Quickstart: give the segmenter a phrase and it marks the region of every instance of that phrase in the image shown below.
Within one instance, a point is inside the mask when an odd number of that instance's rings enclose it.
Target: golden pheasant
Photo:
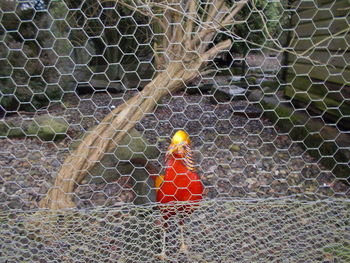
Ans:
[[[183,216],[192,212],[197,202],[203,198],[203,185],[198,175],[195,170],[195,166],[192,158],[192,154],[190,146],[190,139],[188,134],[184,130],[179,130],[173,135],[171,142],[166,154],[166,168],[165,175],[153,176],[156,190],[156,201],[162,204],[170,204],[167,206],[159,206],[165,220],[169,219],[170,217],[179,213]],[[180,220],[181,242],[180,250],[184,252],[188,250],[184,242],[182,222]],[[165,241],[166,229],[164,229],[163,244],[162,252],[160,257],[165,257]],[[184,205],[178,204],[178,202],[187,202]]]

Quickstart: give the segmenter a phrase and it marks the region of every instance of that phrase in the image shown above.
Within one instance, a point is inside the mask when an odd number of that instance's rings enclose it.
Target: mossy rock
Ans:
[[[69,126],[65,119],[61,117],[55,117],[47,115],[43,116],[35,117],[33,121],[29,126],[27,132],[26,130],[27,135],[35,135],[41,139],[46,141],[57,140],[61,139],[65,137]]]
[[[324,97],[324,94],[319,94],[321,89],[318,85],[314,85],[306,92],[308,93],[300,92],[301,89],[287,85],[284,90],[284,95],[289,98],[293,98],[293,100],[306,107],[310,110],[317,113],[323,113],[324,117],[335,122],[339,122],[345,127],[350,128],[350,124],[346,121],[342,121],[342,116],[350,114],[350,104],[344,103],[342,99],[336,99],[332,98],[331,94]]]
[[[246,78],[248,83],[251,85],[253,85],[257,84],[257,78],[255,76],[251,76]]]
[[[146,139],[142,137],[140,133],[136,130],[132,129],[122,140],[113,152],[109,153],[106,153],[99,163],[89,172],[94,182],[98,182],[103,179],[108,182],[110,182],[119,178],[119,176],[128,175],[134,172],[135,167],[131,164],[130,159],[142,159],[147,160],[154,159],[158,158],[160,152],[157,147],[149,144]],[[148,172],[147,175],[148,178]]]
[[[160,153],[157,147],[149,143],[146,138],[143,137],[136,129],[132,129],[132,130],[128,132],[120,142],[118,146],[113,153],[106,153],[105,156],[107,159],[112,160],[108,157],[112,157],[120,161],[128,161],[133,158],[141,158],[154,159],[158,158]],[[72,142],[69,149],[73,150],[77,149],[82,140],[90,133],[94,131],[95,126],[90,129],[78,139]],[[109,163],[102,163],[108,167]]]
[[[0,137],[23,137],[25,136],[25,132],[18,126],[12,122],[10,121],[0,120]]]
[[[129,160],[132,158],[142,158],[153,159],[158,158],[160,152],[155,145],[150,145],[146,138],[142,137],[142,136],[136,129],[132,129],[122,140],[119,144],[114,153],[119,160]]]
[[[233,144],[230,146],[230,150],[233,154],[233,152],[239,152],[241,148],[240,147],[239,145]]]
[[[259,100],[260,107],[264,110],[264,116],[268,118],[280,128],[281,132],[288,133],[291,139],[295,141],[303,141],[299,145],[308,151],[306,152],[318,160],[326,167],[331,170],[338,178],[347,178],[350,171],[349,166],[338,162],[345,162],[349,159],[346,153],[340,150],[337,144],[346,145],[350,138],[345,133],[343,138],[338,138],[336,143],[325,143],[325,140],[332,140],[335,134],[340,133],[336,128],[324,126],[324,123],[319,121],[316,119],[312,120],[308,115],[296,111],[287,104],[280,103],[280,100],[273,97],[263,96],[263,92],[252,92],[249,97],[250,100]],[[322,135],[319,133],[322,129]],[[323,156],[332,156],[330,157],[321,157]]]
[[[186,88],[187,95],[188,94],[192,95],[197,94],[204,94],[210,92],[212,90],[213,84],[209,83],[203,83],[199,85],[190,86]]]
[[[155,200],[155,194],[152,190],[153,184],[152,180],[149,176],[149,174],[144,167],[135,165],[135,163],[131,161],[137,159],[142,159],[146,162],[153,159],[153,160],[159,158],[160,152],[156,146],[149,143],[136,129],[132,129],[120,142],[114,151],[107,153],[105,153],[100,162],[97,163],[87,174],[85,180],[90,183],[101,183],[105,182],[107,183],[118,180],[122,176],[132,176],[134,184],[133,188],[138,197],[135,201],[135,204],[143,204]],[[91,133],[95,127],[93,127],[79,139],[71,144],[70,149],[75,150],[87,134]]]
[[[268,81],[264,81],[261,83],[261,87],[266,88],[263,90],[267,89],[265,90],[270,93],[274,92],[280,87],[280,83],[278,81],[272,80],[266,80]]]
[[[7,123],[8,122],[6,122],[2,120],[0,120],[0,135],[1,137],[5,136],[5,138],[8,134],[9,127]]]
[[[232,67],[231,66],[230,71],[232,75],[236,75],[238,76],[243,75],[243,72],[242,67]]]

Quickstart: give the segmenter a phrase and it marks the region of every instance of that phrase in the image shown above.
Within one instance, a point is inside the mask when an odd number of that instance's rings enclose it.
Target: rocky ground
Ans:
[[[181,92],[170,98],[165,98],[153,114],[146,115],[136,127],[151,144],[155,145],[164,153],[169,142],[170,137],[176,129],[185,128],[191,136],[199,172],[208,191],[208,198],[224,197],[247,198],[279,197],[304,193],[309,196],[318,195],[337,197],[350,197],[349,187],[319,165],[297,144],[292,142],[288,136],[280,133],[276,127],[266,118],[251,118],[241,110],[240,114],[235,114],[235,109],[248,109],[246,100],[237,100],[215,105],[210,94],[188,94]],[[57,172],[69,152],[70,143],[88,129],[102,120],[107,113],[131,96],[134,92],[123,94],[113,94],[99,93],[73,98],[63,106],[58,104],[52,106],[47,110],[37,113],[64,117],[70,125],[65,139],[58,141],[42,141],[35,137],[0,139],[0,209],[35,209],[38,202],[52,185]],[[76,199],[79,207],[85,207],[130,202],[136,197],[126,176],[114,182],[88,184],[86,180],[76,191]],[[25,113],[7,116],[6,119],[26,119],[34,117]],[[159,168],[163,161],[163,154],[154,162]]]

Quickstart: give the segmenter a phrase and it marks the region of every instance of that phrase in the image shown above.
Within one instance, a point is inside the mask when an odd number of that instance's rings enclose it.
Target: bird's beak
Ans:
[[[176,149],[176,145],[172,143],[171,143],[168,148],[166,154],[166,158],[167,158],[173,154],[173,153]]]

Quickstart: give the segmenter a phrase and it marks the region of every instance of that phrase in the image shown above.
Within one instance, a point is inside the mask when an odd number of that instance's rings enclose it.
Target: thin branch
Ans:
[[[207,1],[204,6],[204,8],[200,8],[204,11],[203,12],[200,18],[200,21],[205,21],[206,15],[208,14],[207,10],[209,7],[209,2]]]
[[[202,21],[205,25],[207,21],[211,22],[209,20],[209,16],[210,18],[212,13],[213,14],[215,12],[215,8],[214,3],[209,3],[206,13],[207,13],[206,19]]]
[[[217,72],[217,69],[207,69],[209,70],[205,70],[200,73],[202,77],[203,76],[210,74],[214,72]]]
[[[224,25],[220,24],[220,28],[215,28],[215,29],[218,33],[222,33],[226,35],[234,38],[240,40],[242,40],[249,44],[263,48],[264,48],[271,51],[280,52],[286,52],[296,56],[298,58],[302,58],[310,61],[311,62],[318,64],[323,64],[323,63],[317,60],[310,58],[310,56],[306,56],[304,55],[308,52],[298,53],[287,48],[282,47],[280,44],[274,41],[274,45],[275,44],[277,48],[270,47],[262,45],[247,39],[242,38],[230,31],[225,29]],[[341,34],[345,32],[350,29],[350,26],[324,39],[319,42],[313,47],[309,48],[307,51],[309,52],[317,48],[317,46],[324,42],[333,37]],[[333,65],[328,64],[324,66],[335,68]],[[230,17],[232,13],[237,13],[235,8],[231,14],[229,15]],[[266,23],[263,19],[264,27],[266,27]],[[273,40],[272,36],[268,33],[269,37]],[[261,11],[257,10],[260,16]],[[207,30],[214,30],[214,28],[211,28]],[[242,1],[238,3],[242,3],[244,1]],[[227,21],[227,17],[226,19],[223,21]],[[248,0],[243,0],[246,1],[250,1]]]
[[[317,64],[323,64],[321,61],[309,58],[311,57],[309,56],[305,56],[308,52],[313,50],[319,45],[325,41],[335,36],[343,33],[348,30],[349,30],[350,27],[344,29],[338,32],[334,35],[332,35],[320,41],[314,46],[299,54],[299,53],[291,51],[281,46],[278,42],[274,40],[269,31],[267,25],[267,23],[261,11],[258,10],[254,2],[255,0],[252,1],[253,8],[256,12],[257,11],[263,22],[263,26],[264,30],[268,36],[269,38],[275,45],[277,47],[281,50],[279,51],[287,52],[294,55],[298,58],[303,58],[308,60]],[[337,68],[333,65],[327,64],[326,67]]]
[[[185,30],[186,33],[192,33],[193,29],[194,21],[191,19],[187,18],[187,22]],[[194,12],[195,12],[196,8],[196,3],[197,5],[196,1],[191,1],[188,11],[188,13],[189,13],[191,17]]]
[[[208,50],[202,55],[202,59],[205,60],[212,60],[218,53],[222,52],[226,49],[227,49],[231,46],[232,42],[230,39],[228,39],[226,40],[221,42]]]
[[[225,0],[216,0],[215,5],[213,2],[213,7],[210,13],[209,13],[207,18],[205,22],[215,22],[215,18],[221,9],[225,2],[223,1]],[[216,4],[218,1],[219,3],[216,6]]]
[[[250,1],[248,0],[243,0],[241,1],[237,3],[236,3],[235,7],[229,14],[222,22],[221,24],[225,24],[229,23],[240,10]]]
[[[185,32],[181,24],[182,19],[183,19],[186,14],[186,12],[182,12],[180,9],[180,8],[182,9],[180,5],[177,6],[177,7],[179,10],[179,12],[174,14],[174,26],[173,24],[174,29],[174,33],[171,40],[171,43],[174,43],[176,39],[178,41],[184,37]]]
[[[212,24],[212,27],[217,28],[217,27],[221,27],[220,22],[227,13],[228,8],[223,4],[226,3],[222,0],[221,1],[216,8],[217,8],[217,10],[214,16],[210,16],[210,14],[207,18],[211,20]],[[216,34],[217,30],[210,30],[212,31],[207,33],[209,34],[204,35],[202,39],[201,40],[199,52],[204,52],[208,47],[210,43],[210,41],[214,39]],[[226,10],[226,14],[225,13]]]
[[[220,21],[220,23],[222,19],[227,13],[228,9],[224,3],[226,2],[222,1],[222,4],[219,6],[216,14],[213,18],[213,22],[215,23],[216,21]]]
[[[144,17],[149,17],[155,19],[158,23],[164,30],[164,31],[166,30],[166,26],[164,25],[164,21],[157,16],[151,11],[143,9],[139,7],[136,6],[136,7],[129,4],[124,1],[120,0],[99,0],[101,3],[116,2],[116,3],[126,7],[127,8],[134,11],[139,13],[140,14],[146,16]],[[149,8],[150,5],[146,5],[148,4],[142,6],[145,7]],[[142,3],[141,1],[140,3]]]
[[[298,53],[287,48],[283,47],[278,43],[274,41],[276,48],[272,47],[265,46],[241,37],[226,29],[225,30],[225,26],[232,25],[240,23],[241,22],[231,21],[236,14],[250,1],[248,0],[242,0],[236,3],[232,8],[228,16],[222,21],[214,21],[218,25],[214,27],[213,23],[208,24],[201,21],[193,16],[180,11],[163,3],[148,2],[148,6],[155,6],[161,8],[165,10],[169,10],[184,15],[188,19],[187,21],[191,20],[200,27],[202,28],[202,34],[198,34],[195,38],[191,39],[191,45],[189,49],[194,50],[196,46],[201,40],[203,37],[211,32],[216,31],[217,33],[221,33],[238,40],[242,40],[249,44],[259,47],[264,48],[271,51],[278,52],[286,52],[296,56],[298,58],[303,58],[318,64],[322,64],[321,62],[310,58],[309,56],[305,56],[306,53],[311,51],[315,49],[319,45],[325,41],[333,37],[341,34],[347,31],[350,27],[344,29],[324,39],[317,43],[314,47],[310,47],[308,50],[301,53]],[[146,13],[142,12],[137,8],[118,0],[99,0],[105,2],[113,1],[117,2],[138,12],[147,16],[155,17],[159,23],[164,28],[163,20],[161,20],[153,14]],[[202,18],[206,13],[208,16],[208,12],[204,8]],[[264,27],[266,27],[266,24],[264,20]],[[269,33],[271,39],[272,41],[273,39]],[[207,17],[206,21],[210,20]],[[261,11],[258,11],[260,15]],[[187,34],[188,37],[191,34]],[[331,65],[325,65],[328,66],[333,66]]]
[[[155,64],[157,68],[158,68],[161,63],[161,61],[158,51],[157,53],[158,47],[157,43],[154,43],[153,48],[154,48]]]
[[[303,56],[316,47],[326,41],[333,38],[334,37],[342,34],[343,33],[344,33],[350,29],[350,27],[348,27],[340,31],[338,31],[338,32],[327,37],[318,42],[313,46],[306,50],[302,53],[299,55]]]
[[[215,16],[215,17],[212,18],[214,28],[220,28],[223,26],[220,24],[222,20],[227,13],[228,8],[224,5],[224,1],[222,1],[222,6],[221,4],[218,8],[218,11]],[[214,39],[217,32],[217,30],[212,30],[212,31],[205,35],[203,39],[201,39],[200,48],[200,52],[204,52],[208,47],[210,43],[210,41]]]
[[[192,47],[194,47],[194,45],[198,45],[196,44],[202,40],[200,39],[204,39],[205,36],[213,32],[214,31],[219,31],[219,29],[223,27],[222,23],[225,24],[226,24],[229,22],[228,18],[230,18],[230,20],[240,11],[249,0],[244,0],[235,4],[235,6],[232,10],[230,14],[222,21],[216,21],[217,26],[213,26],[201,31],[195,39],[193,40]],[[214,19],[213,17],[210,19]],[[209,17],[207,20],[208,21]]]
[[[268,36],[271,41],[278,47],[280,46],[279,43],[276,42],[273,38],[269,31],[267,24],[267,23],[264,16],[261,11],[258,10],[255,4],[255,0],[252,0],[252,4],[253,8],[259,15],[263,23],[262,22],[264,30]]]
[[[131,5],[123,1],[115,0],[99,0],[100,2],[101,3],[116,2],[116,3],[124,6],[131,10],[135,11],[147,17],[154,17],[154,15],[150,14],[150,13],[142,11],[141,9]]]

